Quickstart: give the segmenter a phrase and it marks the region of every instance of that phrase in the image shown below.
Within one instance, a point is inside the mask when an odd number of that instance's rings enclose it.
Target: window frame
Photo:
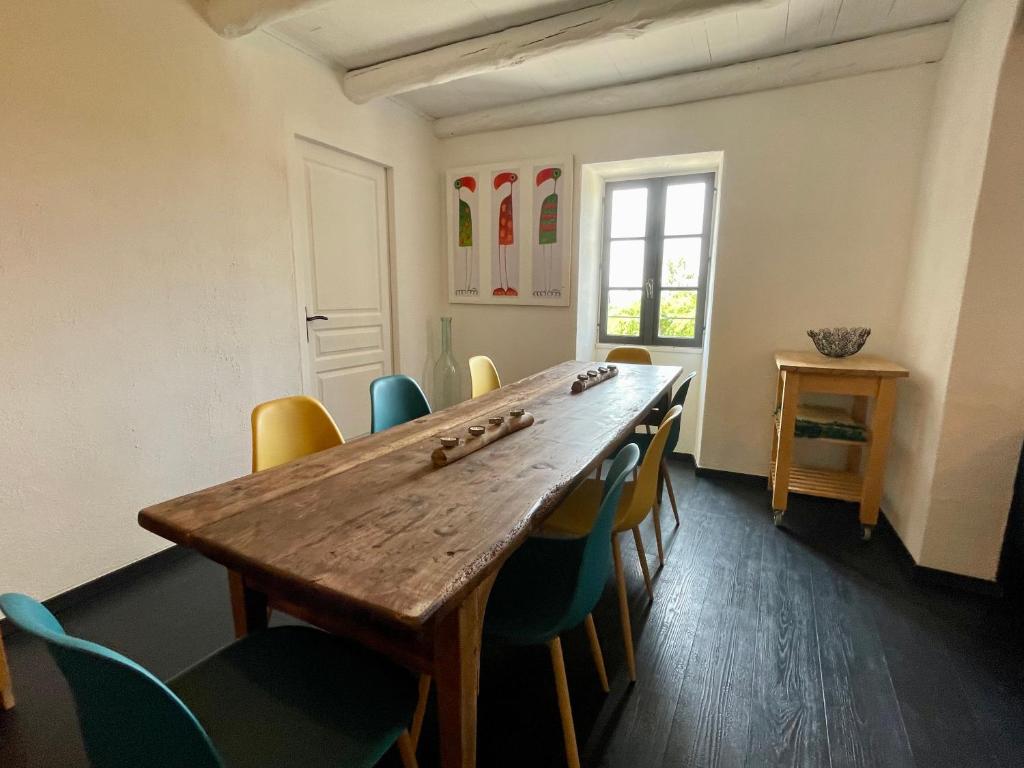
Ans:
[[[712,171],[641,179],[606,182],[604,198],[604,229],[601,266],[601,291],[599,329],[599,343],[629,344],[643,346],[702,347],[706,328],[706,309],[713,230],[715,197],[717,193],[716,173]],[[668,186],[679,183],[695,183],[704,180],[705,186],[704,216],[700,235],[667,236],[672,237],[701,237],[700,271],[696,288],[697,298],[694,322],[694,338],[660,337],[658,317],[662,284],[664,229],[666,191]],[[643,237],[644,247],[644,268],[641,292],[640,334],[636,336],[609,335],[607,317],[610,269],[612,196],[615,191],[639,188],[647,189],[647,220]],[[619,240],[638,240],[642,238],[615,238]],[[679,290],[695,290],[688,286]],[[666,286],[667,291],[676,286]]]

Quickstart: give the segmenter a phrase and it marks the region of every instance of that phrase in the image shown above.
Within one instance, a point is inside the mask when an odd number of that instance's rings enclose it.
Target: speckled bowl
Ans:
[[[871,328],[859,327],[838,327],[834,328],[825,328],[807,331],[807,335],[811,338],[816,348],[821,354],[835,358],[842,358],[850,356],[861,350],[871,332]]]

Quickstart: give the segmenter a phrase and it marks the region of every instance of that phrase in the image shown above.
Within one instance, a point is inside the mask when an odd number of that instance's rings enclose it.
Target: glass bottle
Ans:
[[[452,317],[441,317],[441,353],[434,366],[433,373],[433,407],[435,411],[454,405],[459,401],[459,379],[454,356],[452,350],[451,329]]]

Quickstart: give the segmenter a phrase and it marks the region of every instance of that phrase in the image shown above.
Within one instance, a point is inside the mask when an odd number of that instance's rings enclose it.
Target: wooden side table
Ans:
[[[14,695],[2,637],[0,635],[0,709],[6,710],[14,707],[15,703]]]
[[[860,506],[859,515],[864,540],[869,539],[877,521],[898,378],[910,376],[907,369],[883,358],[861,354],[846,358],[830,358],[815,352],[777,352],[775,358],[779,373],[772,431],[772,445],[769,482],[772,493],[772,505],[775,525],[781,524],[790,492],[857,502]],[[867,428],[865,441],[828,438],[809,438],[848,446],[845,470],[832,470],[795,466],[792,458],[800,394],[823,393],[853,396],[852,418]],[[874,404],[869,417],[869,403],[872,399]]]

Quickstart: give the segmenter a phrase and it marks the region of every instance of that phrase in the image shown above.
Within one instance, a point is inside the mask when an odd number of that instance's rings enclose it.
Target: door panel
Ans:
[[[386,172],[381,166],[297,137],[292,175],[293,228],[300,311],[304,390],[322,401],[348,439],[370,432],[369,383],[376,377],[393,373],[389,247]],[[327,317],[307,322],[306,315]]]

